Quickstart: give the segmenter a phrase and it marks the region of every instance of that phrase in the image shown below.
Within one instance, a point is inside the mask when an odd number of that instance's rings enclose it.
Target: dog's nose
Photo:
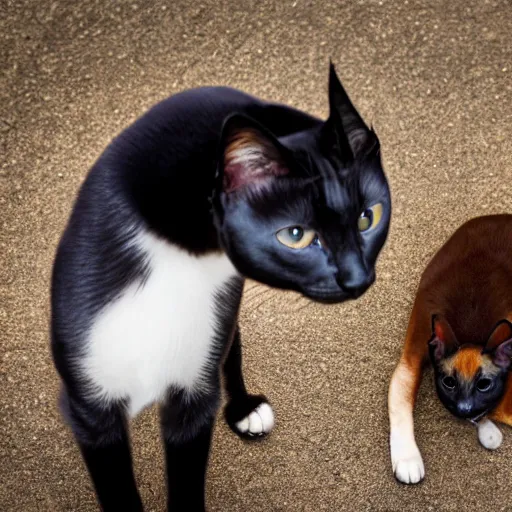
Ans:
[[[465,417],[470,415],[473,411],[473,406],[470,400],[463,400],[457,403],[457,413],[460,415]]]

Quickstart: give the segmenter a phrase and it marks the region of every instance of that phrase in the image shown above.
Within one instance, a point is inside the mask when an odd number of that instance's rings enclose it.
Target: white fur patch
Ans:
[[[242,148],[237,149],[231,152],[231,163],[235,164],[242,163],[248,163],[256,161],[257,162],[261,161],[264,156],[263,148],[261,146],[253,145],[251,146],[246,146]]]
[[[392,377],[389,390],[388,401],[390,425],[390,449],[393,472],[399,481],[408,484],[414,484],[419,482],[424,478],[425,472],[422,457],[415,441],[414,432],[413,412],[414,400],[412,391],[415,384],[415,377],[414,370],[408,365],[400,361]]]
[[[407,484],[415,484],[421,481],[425,475],[424,464],[419,450],[415,442],[414,438],[407,435],[399,431],[391,432],[390,441],[390,446],[392,465],[395,476],[401,482]]]
[[[235,425],[238,430],[243,433],[248,433],[256,436],[269,433],[273,429],[275,421],[274,420],[274,414],[271,406],[265,402],[261,404],[247,416],[240,421]]]
[[[491,420],[485,419],[478,423],[478,438],[480,442],[486,449],[491,450],[495,450],[502,444],[503,436],[502,432],[499,429]]]
[[[215,294],[228,279],[238,274],[229,259],[224,254],[212,254],[201,257],[195,257],[147,232],[142,232],[136,242],[146,255],[149,263],[150,274],[145,283],[135,282],[125,289],[121,296],[105,308],[96,318],[88,339],[88,351],[83,367],[86,375],[94,386],[96,396],[106,400],[127,398],[129,402],[129,414],[134,416],[145,407],[162,399],[169,386],[175,385],[192,391],[202,387],[201,372],[207,364],[213,340],[215,325]]]

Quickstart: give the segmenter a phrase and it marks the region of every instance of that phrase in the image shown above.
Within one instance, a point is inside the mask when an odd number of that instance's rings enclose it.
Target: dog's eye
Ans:
[[[476,385],[477,389],[481,392],[486,392],[490,390],[492,386],[492,382],[491,379],[487,378],[482,378],[480,379],[479,379]]]
[[[455,388],[457,383],[456,382],[455,378],[454,378],[450,376],[447,376],[443,378],[442,382],[445,387],[450,390],[456,389]]]

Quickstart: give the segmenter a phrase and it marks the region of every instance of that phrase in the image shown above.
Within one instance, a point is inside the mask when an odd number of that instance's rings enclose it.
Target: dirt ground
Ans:
[[[512,510],[512,430],[504,429],[504,445],[493,454],[479,446],[474,428],[451,418],[434,397],[431,373],[426,374],[417,409],[417,439],[426,461],[426,480],[417,487],[398,485],[390,469],[386,399],[388,382],[397,360],[420,271],[443,241],[466,219],[493,212],[512,212],[512,50],[511,33],[512,5],[509,0],[348,1],[316,0],[230,0],[222,1],[0,0],[0,204],[1,212],[0,317],[0,511],[96,511],[92,488],[75,445],[56,408],[58,382],[48,351],[49,279],[54,251],[78,188],[87,171],[111,138],[158,100],[188,87],[211,84],[230,85],[325,117],[328,60],[331,56],[352,99],[379,134],[394,201],[394,215],[389,239],[379,262],[377,284],[359,301],[335,306],[315,305],[298,296],[248,283],[241,319],[244,341],[246,378],[251,391],[267,393],[275,408],[278,425],[268,441],[250,445],[233,436],[220,419],[216,431],[209,470],[207,498],[210,511],[483,511]],[[137,477],[147,510],[164,510],[165,498],[162,454],[154,409],[139,416],[132,429]]]

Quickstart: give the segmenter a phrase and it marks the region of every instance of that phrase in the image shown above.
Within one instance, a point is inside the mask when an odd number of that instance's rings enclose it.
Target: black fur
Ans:
[[[286,106],[267,103],[230,88],[213,87],[188,90],[159,103],[113,140],[90,171],[81,188],[55,258],[52,282],[52,353],[63,383],[61,408],[72,429],[94,483],[103,510],[143,510],[133,475],[126,421],[126,399],[104,403],[90,397],[91,385],[79,371],[79,364],[87,348],[87,334],[99,312],[133,282],[143,287],[150,271],[144,256],[132,241],[142,228],[197,257],[216,251],[225,251],[242,275],[276,287],[297,290],[317,301],[336,302],[358,297],[374,282],[374,264],[387,236],[391,209],[388,185],[381,166],[378,138],[367,128],[350,101],[331,66],[330,87],[331,117],[325,122]],[[220,369],[222,365],[229,401],[224,412],[229,426],[240,435],[234,424],[267,399],[247,394],[241,370],[241,345],[237,319],[243,284],[242,277],[229,283],[217,295],[215,343],[203,376],[208,385],[194,396],[181,389],[169,389],[161,410],[162,433],[166,451],[169,498],[168,510],[199,512],[204,511],[204,481],[212,430],[220,399]],[[251,127],[278,156],[279,165],[285,164],[285,174],[265,176],[264,187],[250,183],[233,193],[225,188],[225,151],[230,134]],[[302,224],[318,232],[318,241],[303,250],[292,250],[276,240],[275,231],[290,225]],[[359,214],[377,202],[384,206],[381,224],[365,234],[357,229]],[[274,162],[264,162],[272,172],[284,170]]]
[[[512,324],[507,320],[502,320],[492,329],[491,334],[487,340],[476,340],[480,343],[468,343],[458,340],[449,323],[444,319],[439,320],[439,315],[433,315],[432,324],[433,335],[429,342],[429,355],[433,366],[435,385],[438,397],[445,407],[455,416],[462,419],[470,419],[479,418],[495,408],[503,398],[506,388],[506,384],[511,363],[512,347],[512,340],[509,335],[496,346],[489,347],[489,343],[500,324],[506,324],[509,333],[512,333]],[[447,374],[442,365],[443,360],[450,358],[466,346],[478,347],[482,354],[487,354],[495,366],[492,372],[483,372],[481,367],[470,380],[462,377],[456,370],[452,373]],[[439,337],[435,331],[435,326],[438,321],[444,322],[444,329],[448,334],[446,339]],[[480,386],[486,384],[484,388]]]
[[[452,377],[444,373],[440,367],[435,366],[434,370],[436,391],[440,400],[449,412],[458,418],[465,419],[477,418],[486,413],[494,409],[499,403],[503,397],[507,378],[507,371],[500,370],[496,375],[489,376],[483,376],[481,372],[477,373],[472,381],[468,382],[455,376],[456,387],[452,389],[447,388],[443,381],[447,377]],[[488,378],[492,383],[488,391],[482,392],[477,389],[477,383],[483,377]]]
[[[242,358],[241,343],[239,327],[237,326],[229,353],[224,364],[224,372],[226,380],[225,386],[229,401],[225,408],[224,413],[226,421],[233,432],[245,439],[253,439],[256,437],[250,433],[243,433],[236,427],[236,423],[243,419],[251,412],[264,402],[268,403],[268,399],[263,395],[249,395],[245,386],[242,373]],[[266,437],[263,433],[259,437]]]

